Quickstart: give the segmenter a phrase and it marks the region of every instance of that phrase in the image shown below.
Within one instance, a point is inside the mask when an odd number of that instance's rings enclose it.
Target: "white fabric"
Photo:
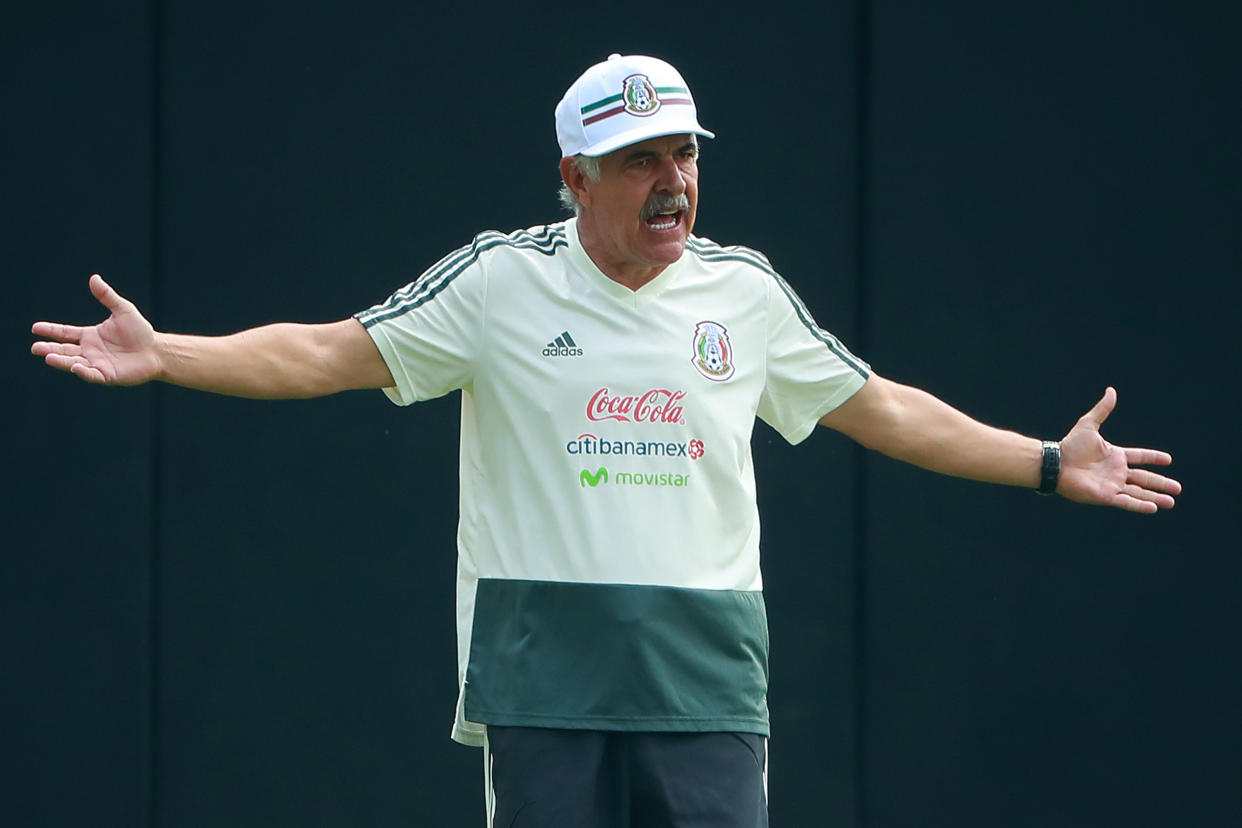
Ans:
[[[645,56],[611,54],[608,59],[587,69],[565,93],[555,110],[557,136],[563,157],[577,155],[600,156],[624,146],[655,137],[691,133],[710,138],[715,135],[698,124],[696,106],[686,82],[675,68],[663,60]]]
[[[447,258],[389,302],[360,314],[397,382],[386,394],[401,405],[462,389],[458,603],[459,679],[466,675],[476,584],[480,577],[738,590],[760,590],[759,537],[749,436],[757,413],[793,444],[807,437],[821,416],[851,396],[865,383],[866,367],[810,322],[805,310],[759,253],[695,238],[681,259],[635,293],[604,276],[581,247],[573,221],[503,236],[489,233]],[[464,721],[460,701],[454,739],[480,745],[483,727]],[[716,346],[725,362],[705,365],[702,354]],[[550,348],[567,333],[576,348]]]

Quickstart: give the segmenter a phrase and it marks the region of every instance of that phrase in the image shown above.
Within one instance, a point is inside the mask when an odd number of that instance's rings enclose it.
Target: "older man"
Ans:
[[[1042,441],[982,425],[926,393],[885,380],[820,327],[762,253],[694,237],[700,138],[707,138],[686,82],[671,65],[650,57],[613,55],[575,80],[556,109],[564,200],[576,217],[511,233],[484,232],[380,304],[341,322],[322,325],[278,324],[213,339],[160,333],[97,275],[89,287],[112,315],[94,327],[36,323],[34,353],[89,382],[125,385],[157,380],[220,393],[266,398],[319,396],[349,389],[380,388],[399,405],[463,391],[458,596],[459,698],[453,738],[485,747],[490,819],[496,826],[754,826],[766,824],[767,634],[759,565],[759,532],[749,440],[756,415],[796,444],[821,423],[892,456],[944,473],[1058,493],[1074,500],[1145,512],[1172,507],[1179,483],[1135,466],[1171,462],[1164,452],[1112,447],[1098,433],[1116,400],[1111,388],[1060,442]]]

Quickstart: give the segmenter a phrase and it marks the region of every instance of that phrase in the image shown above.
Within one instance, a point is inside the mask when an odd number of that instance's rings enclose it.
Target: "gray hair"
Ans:
[[[573,156],[573,162],[586,178],[594,182],[599,182],[601,175],[601,157],[578,155]],[[558,194],[561,203],[565,209],[576,216],[580,216],[583,206],[577,197],[563,181]]]

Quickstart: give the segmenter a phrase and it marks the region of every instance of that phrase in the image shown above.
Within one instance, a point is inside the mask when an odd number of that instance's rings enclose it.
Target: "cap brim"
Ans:
[[[641,125],[626,131],[609,137],[581,150],[578,154],[590,157],[599,157],[629,145],[653,138],[682,134],[693,134],[708,138],[715,138],[715,134],[703,128],[695,121],[679,123],[665,123],[654,129],[649,125]]]

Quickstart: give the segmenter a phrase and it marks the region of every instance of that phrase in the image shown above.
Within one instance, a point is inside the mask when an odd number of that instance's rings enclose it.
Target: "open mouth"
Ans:
[[[683,212],[680,210],[670,210],[659,212],[646,218],[646,223],[649,228],[658,231],[665,231],[674,229],[679,226],[682,220]]]

